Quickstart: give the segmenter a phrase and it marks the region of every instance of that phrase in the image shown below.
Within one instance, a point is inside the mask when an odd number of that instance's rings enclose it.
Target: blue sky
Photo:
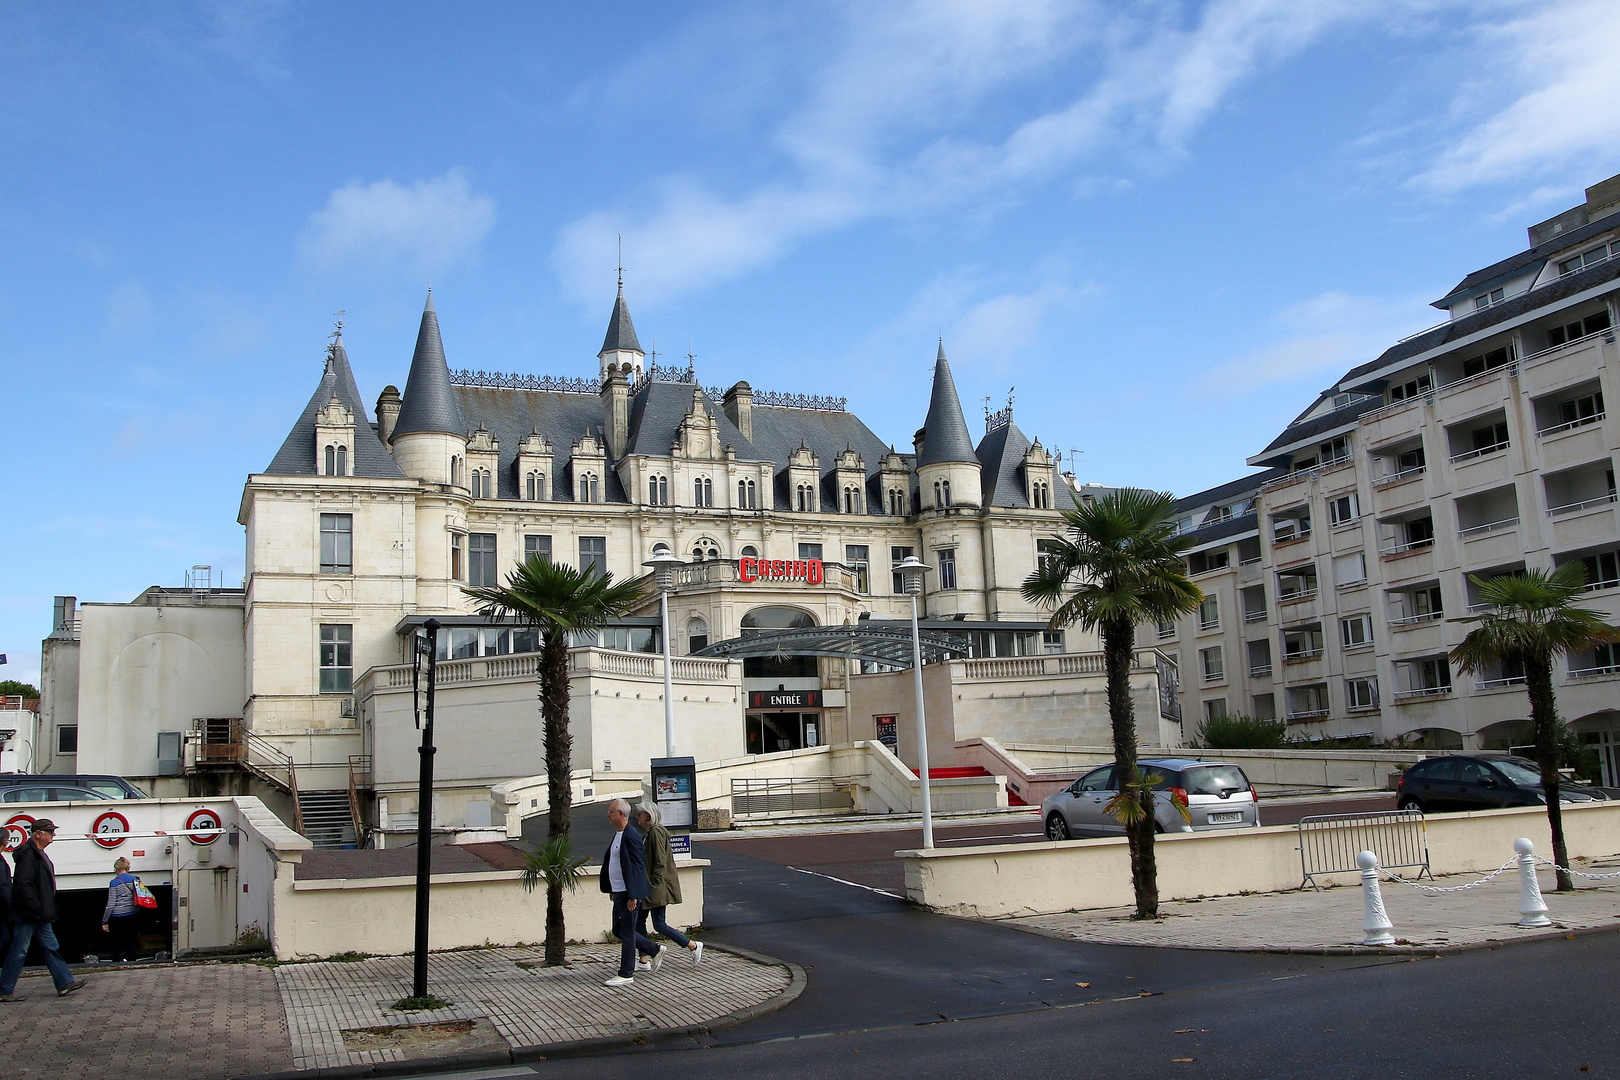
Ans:
[[[1587,0],[1086,2],[864,3],[7,5],[0,8],[0,434],[9,500],[0,528],[0,675],[33,679],[54,593],[120,601],[208,562],[235,584],[244,569],[238,508],[243,478],[266,465],[313,389],[336,310],[366,399],[403,380],[426,287],[432,284],[452,365],[508,371],[591,375],[613,295],[616,235],[623,233],[628,296],[642,341],[671,359],[693,350],[704,382],[841,395],[882,436],[904,447],[924,416],[935,335],[944,334],[972,427],[1015,386],[1017,421],[1093,481],[1192,491],[1227,479],[1341,370],[1439,318],[1427,305],[1470,270],[1524,247],[1524,226],[1581,201],[1581,188],[1620,171],[1620,6]]]

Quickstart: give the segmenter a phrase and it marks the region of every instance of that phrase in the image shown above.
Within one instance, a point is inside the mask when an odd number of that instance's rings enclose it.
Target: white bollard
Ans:
[[[1389,945],[1394,943],[1393,927],[1384,909],[1379,882],[1377,855],[1369,851],[1363,851],[1357,857],[1357,863],[1361,871],[1364,911],[1363,929],[1366,935],[1362,943],[1366,946]]]
[[[1518,865],[1521,888],[1519,908],[1520,918],[1516,925],[1529,928],[1551,926],[1551,921],[1547,915],[1548,909],[1540,891],[1533,854],[1534,850],[1533,842],[1527,838],[1519,838],[1514,844]]]

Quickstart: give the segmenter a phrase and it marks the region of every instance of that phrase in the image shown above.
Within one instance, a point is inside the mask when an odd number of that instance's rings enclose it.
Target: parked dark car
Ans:
[[[59,783],[12,785],[0,786],[0,804],[74,802],[109,801],[111,797],[91,789]]]
[[[1416,808],[1424,813],[1457,812],[1514,807],[1545,805],[1538,764],[1533,760],[1515,755],[1482,753],[1428,758],[1407,768],[1398,783],[1398,806],[1403,809]],[[1582,785],[1572,785],[1566,781],[1560,785],[1560,801],[1564,803],[1583,803],[1607,798],[1601,791]]]
[[[1243,770],[1235,764],[1187,759],[1146,759],[1138,762],[1141,773],[1157,775],[1155,816],[1156,832],[1183,832],[1259,827],[1258,798]],[[1073,837],[1123,835],[1124,828],[1105,808],[1118,792],[1113,765],[1104,765],[1085,774],[1067,788],[1043,800],[1042,815],[1047,838],[1064,841]],[[1191,820],[1184,819],[1172,802],[1173,798],[1186,803]]]
[[[146,799],[150,796],[123,778],[118,776],[97,774],[0,774],[0,793],[13,786],[24,785],[37,787],[41,785],[83,788],[96,792],[109,799]]]

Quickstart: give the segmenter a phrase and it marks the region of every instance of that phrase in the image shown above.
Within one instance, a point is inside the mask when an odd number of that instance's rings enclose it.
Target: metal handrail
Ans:
[[[1248,670],[1250,678],[1256,678],[1268,676],[1272,673],[1273,669],[1271,664],[1250,666]]]
[[[1311,589],[1293,593],[1283,594],[1279,594],[1278,599],[1278,603],[1292,603],[1314,598],[1318,595],[1319,588],[1311,588]]]
[[[1526,676],[1509,676],[1500,678],[1475,680],[1474,686],[1476,690],[1492,689],[1516,685],[1523,685],[1527,681]]]
[[[1379,549],[1379,555],[1391,556],[1434,546],[1434,538],[1430,537]]]
[[[1395,700],[1414,699],[1425,697],[1440,696],[1451,694],[1454,690],[1450,684],[1442,686],[1417,688],[1402,690],[1397,690],[1394,696]]]
[[[1374,478],[1373,487],[1381,487],[1390,486],[1402,481],[1416,477],[1426,472],[1426,464]]]
[[[1576,512],[1594,507],[1612,504],[1617,501],[1617,494],[1612,492],[1601,497],[1555,507],[1550,507],[1547,511],[1548,517],[1553,517]]]
[[[1451,456],[1448,461],[1452,464],[1458,464],[1509,449],[1512,441],[1508,440],[1461,454]]]
[[[366,847],[360,807],[359,789],[371,787],[372,755],[349,755],[348,786],[348,795],[357,847]]]
[[[731,782],[732,817],[788,813],[799,811],[828,811],[855,812],[854,793],[860,782],[859,777],[846,775],[819,778],[763,777],[733,778]]]
[[[1535,432],[1538,438],[1546,437],[1566,431],[1597,423],[1606,419],[1606,411],[1600,411],[1591,416],[1582,418],[1552,426],[1544,429],[1539,429]]]
[[[1460,529],[1458,535],[1461,539],[1515,527],[1519,524],[1520,520],[1519,516],[1514,517],[1467,528]]]
[[[1607,675],[1620,674],[1620,665],[1602,665],[1596,667],[1576,669],[1570,669],[1568,673],[1571,678],[1589,678]]]
[[[1390,628],[1402,628],[1430,621],[1440,620],[1444,618],[1444,611],[1436,611],[1417,614],[1389,620],[1387,624]]]

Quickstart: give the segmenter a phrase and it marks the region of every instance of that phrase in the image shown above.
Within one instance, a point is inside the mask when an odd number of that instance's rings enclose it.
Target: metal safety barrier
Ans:
[[[1427,874],[1432,880],[1423,814],[1415,809],[1335,815],[1306,816],[1297,823],[1303,878],[1300,888],[1308,884],[1319,889],[1316,876],[1359,872],[1358,855],[1364,851],[1377,852],[1382,868],[1418,869],[1418,879]]]
[[[851,775],[819,778],[734,778],[731,782],[732,817],[736,818],[808,811],[853,812],[855,806],[854,791],[859,779]]]

